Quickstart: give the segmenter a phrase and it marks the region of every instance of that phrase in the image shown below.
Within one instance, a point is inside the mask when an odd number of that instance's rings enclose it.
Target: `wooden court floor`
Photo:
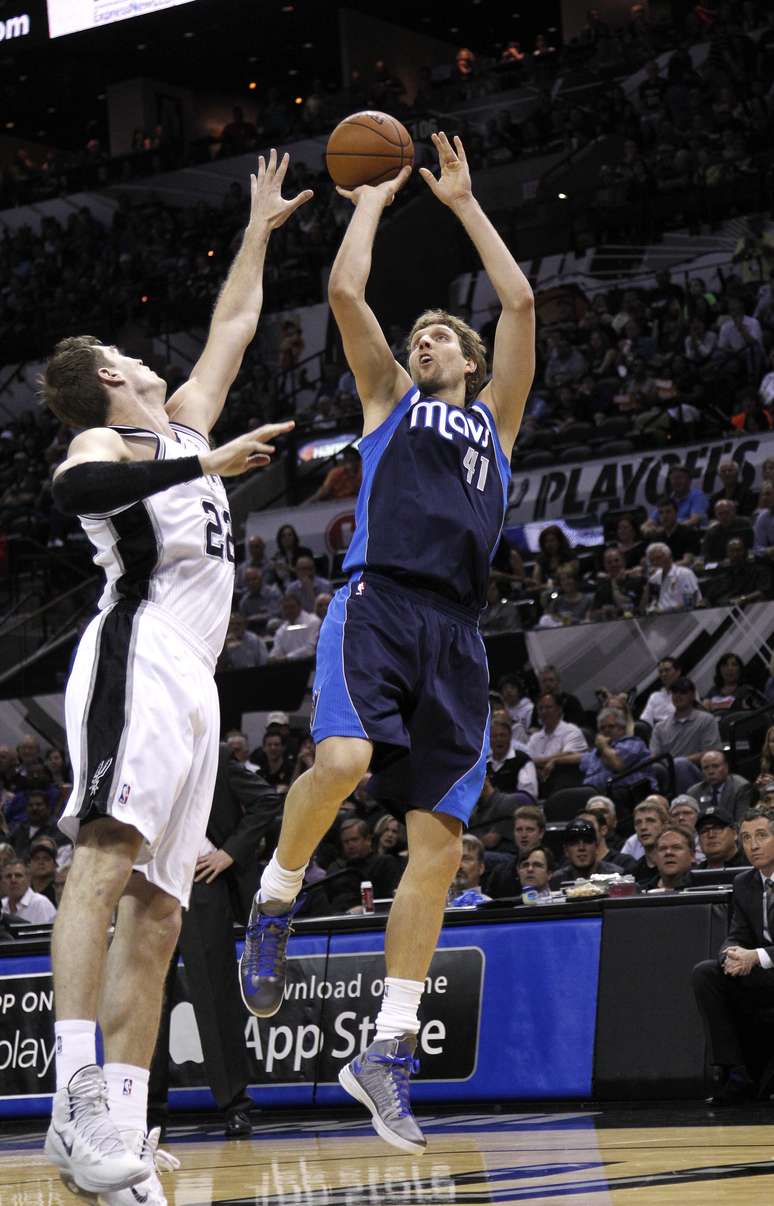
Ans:
[[[706,1109],[648,1109],[638,1110],[422,1114],[421,1120],[430,1143],[423,1158],[404,1156],[385,1146],[354,1113],[308,1115],[258,1114],[252,1139],[226,1143],[216,1122],[184,1118],[170,1127],[164,1146],[181,1160],[180,1170],[163,1178],[169,1206],[377,1206],[470,1206],[519,1203],[630,1206],[733,1204],[743,1206],[774,1202],[774,1114],[767,1110],[710,1114]],[[41,1154],[42,1124],[0,1129],[0,1206],[75,1206],[78,1200],[65,1191]]]

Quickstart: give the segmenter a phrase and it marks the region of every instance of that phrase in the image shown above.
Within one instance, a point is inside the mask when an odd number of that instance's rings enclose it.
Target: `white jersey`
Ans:
[[[98,605],[100,612],[123,600],[157,609],[213,668],[223,646],[232,604],[235,559],[227,496],[220,477],[201,476],[109,513],[79,516],[85,534],[96,550],[93,562],[105,572],[106,584]],[[188,457],[210,449],[203,435],[179,423],[172,423],[175,439],[135,427],[113,426],[124,438],[156,442],[156,459]]]

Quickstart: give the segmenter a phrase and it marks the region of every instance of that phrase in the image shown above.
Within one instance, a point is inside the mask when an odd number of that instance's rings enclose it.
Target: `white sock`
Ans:
[[[260,882],[259,899],[266,902],[275,901],[292,904],[301,888],[308,863],[295,870],[287,870],[280,865],[275,852],[263,873]]]
[[[69,1019],[54,1022],[56,1083],[58,1088],[66,1087],[73,1075],[82,1067],[96,1064],[96,1021],[83,1019]]]
[[[407,1033],[416,1034],[419,1029],[417,1013],[425,983],[386,976],[384,994],[380,1010],[376,1020],[376,1040],[392,1039]]]
[[[108,1108],[115,1125],[122,1131],[129,1130],[147,1132],[147,1111],[149,1076],[149,1069],[122,1063],[105,1063],[104,1073],[108,1088]]]

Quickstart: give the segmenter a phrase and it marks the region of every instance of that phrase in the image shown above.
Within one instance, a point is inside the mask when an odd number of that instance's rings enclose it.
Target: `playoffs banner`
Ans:
[[[763,462],[774,455],[774,433],[664,449],[530,471],[514,470],[505,527],[556,518],[575,519],[618,508],[652,507],[667,490],[669,468],[676,464],[686,465],[694,475],[693,484],[709,495],[721,486],[716,471],[721,460],[732,459],[740,466],[742,482],[749,487],[760,482]],[[334,554],[347,548],[354,529],[355,499],[297,507],[292,518],[301,543],[311,548],[315,555]],[[250,513],[246,524],[247,536],[260,535],[265,539],[268,558],[276,551],[276,534],[282,523],[277,512]]]
[[[48,960],[30,958],[23,961],[31,970],[6,975],[7,964],[18,965],[22,960],[0,961],[0,1097],[34,1097],[54,1093],[54,1077],[53,986],[50,971],[34,970],[34,964],[47,964]]]

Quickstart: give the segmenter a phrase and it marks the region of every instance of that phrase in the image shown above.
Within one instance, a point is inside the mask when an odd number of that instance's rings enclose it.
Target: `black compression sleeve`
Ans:
[[[160,461],[112,462],[86,462],[75,465],[58,476],[53,482],[52,491],[55,506],[66,515],[103,515],[129,505],[172,486],[192,480],[203,475],[200,458],[196,455]]]

